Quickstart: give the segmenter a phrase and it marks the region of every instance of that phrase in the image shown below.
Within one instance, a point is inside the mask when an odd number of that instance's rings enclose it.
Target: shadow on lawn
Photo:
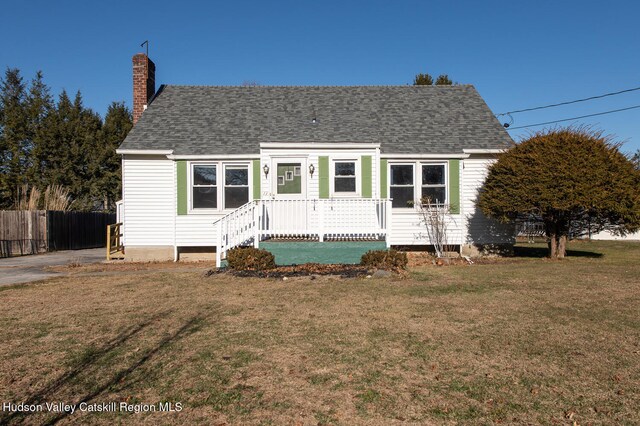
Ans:
[[[46,401],[55,399],[54,393],[70,382],[79,375],[93,366],[98,359],[112,352],[154,322],[166,316],[170,312],[163,312],[149,319],[122,332],[119,336],[82,358],[81,363],[71,370],[63,374],[40,390],[28,397],[24,404],[40,404]],[[199,314],[190,319],[182,326],[174,332],[161,340],[153,347],[145,351],[133,362],[129,366],[118,371],[106,382],[97,386],[90,392],[79,398],[75,403],[77,405],[83,402],[88,402],[103,392],[124,380],[156,354],[169,345],[190,334],[200,329],[205,318]],[[4,418],[0,418],[0,424],[7,424],[12,421],[19,421],[30,414],[30,412],[24,413],[16,412]],[[52,425],[67,417],[71,412],[64,412],[42,424]]]
[[[76,401],[75,404],[77,405],[83,402],[88,402],[105,391],[124,381],[129,376],[148,361],[156,354],[173,343],[199,330],[202,326],[204,320],[204,316],[196,315],[187,321],[184,325],[174,332],[161,340],[153,347],[145,351],[139,358],[126,368],[121,369],[106,382],[102,384]],[[72,413],[64,412],[43,424],[48,425],[54,425]]]
[[[548,250],[546,247],[532,246],[514,246],[514,257],[529,258],[541,258],[548,257]],[[571,257],[602,258],[604,256],[602,253],[598,253],[590,251],[582,250],[567,250],[566,257]]]

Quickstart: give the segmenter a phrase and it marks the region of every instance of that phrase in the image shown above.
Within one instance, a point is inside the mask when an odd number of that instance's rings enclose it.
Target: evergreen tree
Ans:
[[[442,74],[438,76],[434,84],[434,80],[431,75],[426,73],[424,74],[420,73],[415,76],[414,79],[413,85],[454,85],[453,81],[449,78],[447,74]]]
[[[70,156],[68,152],[72,140],[71,129],[74,121],[73,112],[73,107],[65,89],[60,94],[54,110],[45,120],[46,124],[45,129],[44,138],[50,142],[43,146],[43,152],[45,176],[46,182],[53,185],[61,185],[66,187],[70,186],[72,173]]]
[[[94,206],[93,201],[96,183],[94,178],[98,155],[97,151],[100,147],[100,141],[101,119],[97,114],[83,105],[81,93],[78,91],[72,103],[67,94],[63,89],[55,109],[46,119],[46,131],[44,137],[48,142],[43,149],[45,169],[45,183],[55,185],[61,185],[69,189],[73,203],[73,208],[77,210],[91,210]]]
[[[25,111],[25,104],[26,94],[25,85],[18,69],[7,68],[4,78],[0,82],[0,203],[0,207],[7,208],[11,206],[16,198],[18,186],[26,183],[25,172],[27,165],[30,146],[27,138],[28,126],[27,115]]]
[[[131,113],[123,103],[114,103],[109,107],[103,130],[103,121],[97,113],[84,106],[79,90],[72,102],[64,89],[55,103],[40,71],[27,87],[17,69],[7,69],[0,88],[0,208],[10,208],[14,203],[18,187],[24,184],[43,190],[50,185],[59,185],[67,189],[73,201],[72,208],[78,210],[113,209],[121,191],[120,176],[120,158],[115,154],[115,150],[125,138],[132,125]]]
[[[534,215],[542,218],[549,241],[549,255],[553,258],[565,257],[567,239],[571,230],[583,233],[588,230],[595,232],[605,229],[621,235],[640,229],[640,172],[627,157],[619,152],[618,147],[600,133],[584,128],[567,128],[539,132],[500,156],[497,162],[492,165],[479,199],[479,207],[486,215],[505,221],[514,220],[519,215]]]
[[[420,73],[415,76],[414,80],[413,85],[433,85],[433,80],[432,76],[426,73],[424,74]]]
[[[74,99],[72,115],[74,118],[69,129],[71,131],[68,162],[71,166],[71,184],[69,188],[78,210],[93,210],[99,207],[101,200],[98,194],[99,160],[102,146],[100,137],[102,124],[100,116],[92,110],[84,107],[80,91],[78,91]]]
[[[453,81],[449,78],[447,74],[443,74],[439,76],[438,77],[435,82],[435,85],[453,85]]]
[[[31,82],[26,101],[26,111],[28,122],[28,137],[31,147],[28,167],[26,173],[27,180],[30,185],[42,188],[46,187],[48,183],[45,175],[47,144],[51,143],[46,137],[46,126],[50,115],[54,106],[50,91],[43,80],[42,72],[38,71],[35,78]]]
[[[114,102],[109,106],[102,129],[102,143],[101,154],[99,158],[100,170],[98,182],[99,188],[99,193],[103,198],[104,202],[103,207],[106,211],[115,209],[115,203],[121,196],[121,161],[120,156],[116,154],[116,149],[124,140],[133,125],[131,111],[125,106],[124,102]]]

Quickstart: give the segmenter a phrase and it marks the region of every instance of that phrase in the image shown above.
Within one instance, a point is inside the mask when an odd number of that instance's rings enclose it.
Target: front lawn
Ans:
[[[519,246],[517,259],[467,266],[414,268],[408,278],[367,279],[293,278],[286,280],[206,276],[202,264],[187,269],[78,267],[70,269],[70,275],[38,283],[0,289],[0,402],[43,404],[47,402],[88,403],[126,402],[139,409],[162,401],[182,403],[180,412],[22,413],[0,412],[0,423],[89,422],[95,423],[252,424],[377,424],[401,423],[470,424],[504,423],[531,424],[640,424],[640,243],[613,242],[571,243],[571,257],[559,262],[540,258],[542,246]]]

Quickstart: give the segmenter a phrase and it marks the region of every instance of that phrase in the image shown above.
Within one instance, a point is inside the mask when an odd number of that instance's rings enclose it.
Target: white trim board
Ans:
[[[223,155],[219,154],[213,155],[167,155],[167,158],[171,160],[216,160],[239,159],[259,159],[261,154],[257,153],[255,154],[233,154]]]
[[[116,154],[129,155],[171,155],[173,152],[173,150],[150,150],[128,149],[116,149]]]
[[[502,153],[507,151],[507,148],[503,149],[463,149],[464,154],[497,154]]]
[[[339,150],[343,149],[372,148],[379,148],[381,144],[370,142],[372,143],[362,142],[359,143],[349,142],[344,143],[340,142],[329,143],[323,142],[267,142],[265,143],[260,143],[260,148],[277,148],[300,149],[304,150],[307,149],[313,150],[314,149],[334,149]]]
[[[401,154],[381,153],[379,158],[388,159],[400,159],[404,160],[413,159],[423,159],[427,160],[432,159],[464,159],[469,158],[469,155],[465,154],[454,153],[450,154]]]

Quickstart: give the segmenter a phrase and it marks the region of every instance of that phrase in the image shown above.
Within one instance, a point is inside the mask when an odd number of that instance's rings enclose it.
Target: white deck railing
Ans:
[[[259,240],[256,236],[258,235],[258,230],[257,225],[259,221],[257,215],[259,201],[250,201],[213,223],[217,226],[216,266],[220,267],[222,258],[226,257],[226,252],[232,248],[243,245],[247,245],[252,242],[256,247]]]
[[[218,267],[228,251],[234,247],[253,244],[257,248],[259,241],[267,238],[304,237],[317,238],[319,242],[328,239],[385,239],[388,244],[391,219],[391,199],[274,199],[252,201],[242,206],[215,222],[217,229],[216,263]]]

